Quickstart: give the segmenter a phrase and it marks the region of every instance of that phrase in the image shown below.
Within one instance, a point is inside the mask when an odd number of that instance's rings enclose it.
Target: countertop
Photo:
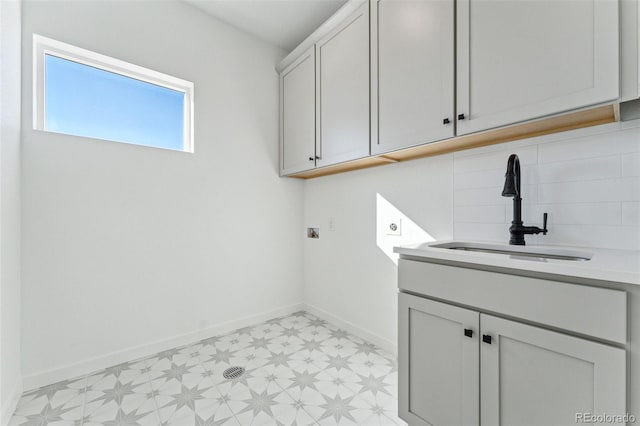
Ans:
[[[640,251],[615,250],[571,247],[526,245],[527,251],[539,249],[556,249],[591,254],[591,260],[585,261],[578,261],[532,258],[525,258],[515,255],[465,251],[434,247],[432,245],[457,242],[456,241],[440,241],[394,247],[394,252],[406,256],[429,259],[440,260],[480,265],[564,276],[640,285]],[[481,244],[498,245],[494,242],[476,242]]]

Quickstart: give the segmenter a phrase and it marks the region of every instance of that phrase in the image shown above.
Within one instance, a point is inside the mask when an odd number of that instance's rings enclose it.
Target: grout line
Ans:
[[[299,398],[298,400],[276,381],[273,382],[287,395],[295,402],[299,402]],[[303,406],[301,409],[313,420],[315,425],[319,424],[318,419],[314,416],[307,410]],[[314,364],[315,368],[319,368],[319,371],[322,371],[322,369],[318,367],[318,366]],[[309,371],[306,369],[305,367],[305,371]]]
[[[613,176],[607,177],[586,179],[582,178],[577,178],[569,180],[557,180],[527,184],[521,185],[524,187],[535,187],[545,185],[558,184],[581,183],[591,183],[601,181],[608,181],[625,180],[640,179],[640,176],[623,176],[618,174],[617,176]],[[454,192],[457,191],[467,191],[480,190],[495,189],[499,191],[501,190],[502,186],[494,185],[489,186],[482,186],[472,187],[454,188]]]
[[[151,394],[153,399],[156,413],[158,421],[158,425],[162,425],[162,420],[158,404],[156,397],[155,389],[153,387],[151,380],[150,371],[150,367],[148,362],[148,358],[146,358],[142,360],[144,364],[146,372],[148,383],[151,390]]]
[[[85,415],[87,403],[87,395],[88,379],[88,375],[85,376],[83,391],[83,401],[81,413],[81,421],[80,426],[84,426]]]
[[[625,226],[624,221],[624,204],[621,200],[621,202],[619,202],[620,212],[620,224],[621,226]]]

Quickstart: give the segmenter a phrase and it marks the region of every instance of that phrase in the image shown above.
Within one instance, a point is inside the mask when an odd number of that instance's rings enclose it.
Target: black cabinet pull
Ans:
[[[313,161],[314,159],[314,157],[309,157],[308,159],[309,161]]]
[[[459,119],[457,120],[464,120],[465,118],[465,114],[458,114],[457,118]]]
[[[490,335],[484,334],[482,337],[482,341],[485,343],[491,344],[492,342],[492,337]]]
[[[450,124],[450,120],[449,118],[445,118],[444,120],[443,118],[443,125],[445,125]]]
[[[474,330],[465,328],[464,331],[464,335],[467,337],[472,338],[473,336],[473,331]]]

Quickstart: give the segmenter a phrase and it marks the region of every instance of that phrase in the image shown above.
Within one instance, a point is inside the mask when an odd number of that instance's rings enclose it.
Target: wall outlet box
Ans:
[[[401,219],[399,218],[394,218],[396,219],[391,219],[386,222],[386,234],[389,235],[400,236],[401,234]]]

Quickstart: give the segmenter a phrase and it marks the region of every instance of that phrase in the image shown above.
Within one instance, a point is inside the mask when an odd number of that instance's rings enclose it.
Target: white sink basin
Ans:
[[[537,246],[533,247],[471,242],[455,241],[453,242],[439,243],[431,245],[429,247],[455,250],[517,256],[526,258],[547,259],[574,261],[587,261],[591,260],[593,253],[546,247]]]

